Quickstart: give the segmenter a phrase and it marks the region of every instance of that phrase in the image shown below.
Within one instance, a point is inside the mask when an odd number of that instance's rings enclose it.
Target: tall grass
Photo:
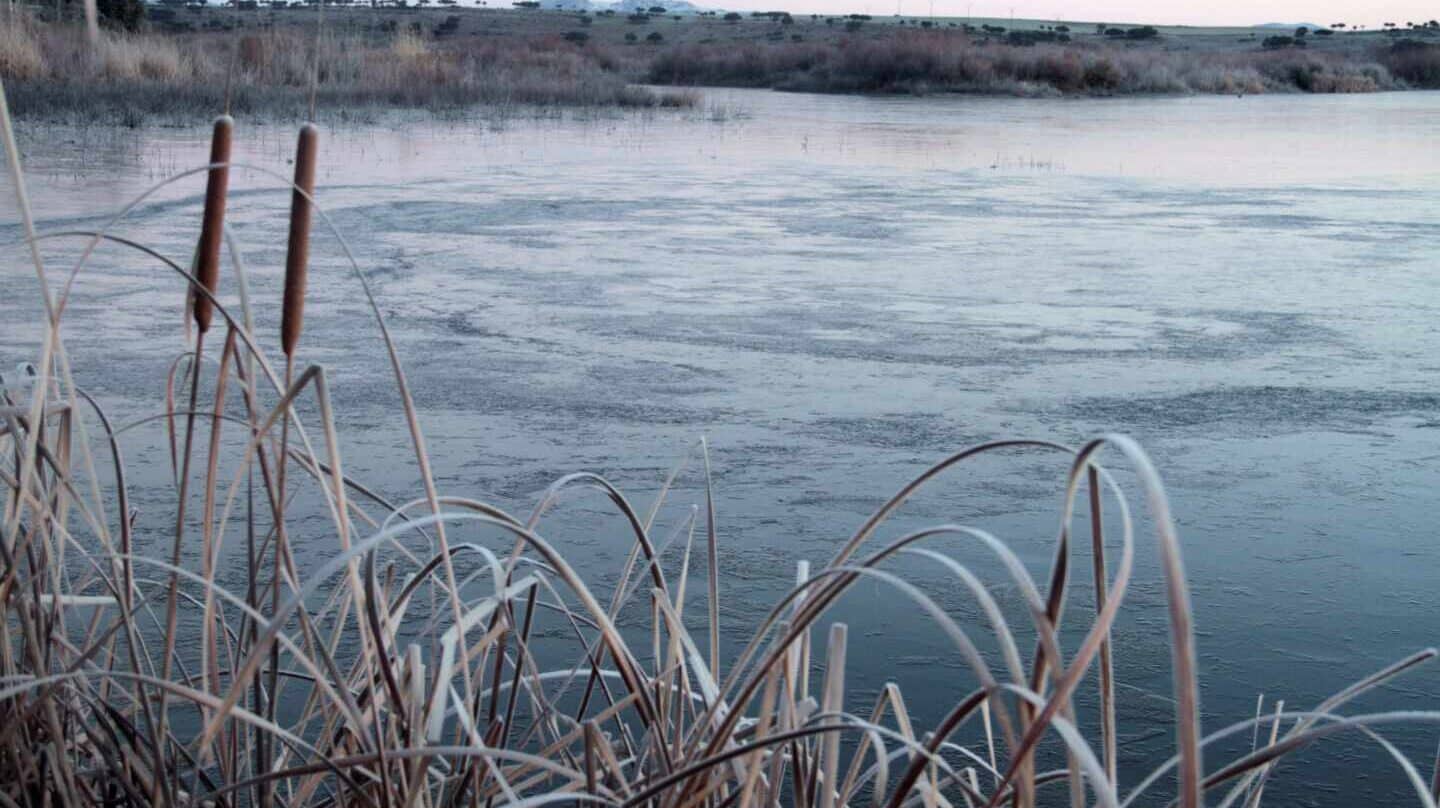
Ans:
[[[718,530],[705,449],[680,463],[645,509],[599,476],[579,471],[556,480],[524,516],[439,487],[400,357],[360,268],[340,239],[352,274],[313,282],[353,285],[375,314],[422,488],[409,502],[391,502],[348,474],[326,368],[303,359],[298,307],[281,335],[256,333],[255,310],[272,304],[234,251],[218,283],[123,235],[128,206],[97,231],[36,232],[2,87],[0,129],[23,231],[43,296],[34,377],[4,387],[0,410],[4,518],[0,546],[0,601],[6,627],[0,654],[0,802],[6,805],[537,806],[559,803],[617,806],[1013,806],[1162,804],[1258,805],[1280,757],[1337,733],[1357,734],[1396,760],[1422,805],[1433,806],[1432,785],[1379,732],[1397,722],[1440,723],[1440,712],[1341,714],[1347,703],[1436,655],[1428,649],[1392,664],[1308,710],[1280,710],[1207,733],[1202,730],[1194,630],[1179,537],[1158,474],[1133,440],[1111,435],[1074,448],[1039,440],[999,440],[950,454],[901,487],[815,568],[800,563],[795,580],[733,654],[721,655]],[[181,344],[163,411],[111,413],[74,378],[61,324],[71,291],[100,250],[136,250],[213,312],[210,327]],[[979,529],[951,523],[897,535],[891,520],[914,494],[995,452],[1040,452],[1065,458],[1053,563],[1039,580],[1001,540]],[[1112,628],[1135,580],[1136,553],[1153,543],[1161,560],[1173,668],[1175,757],[1136,783],[1121,783]],[[862,701],[845,672],[864,644],[828,616],[845,593],[866,581],[913,605],[914,630],[928,624],[964,661],[937,724],[927,727],[895,683]],[[628,554],[622,573],[608,586],[546,539],[549,519],[567,493],[596,491],[626,526]],[[173,488],[161,528],[176,552],[166,561],[136,552],[136,522],[123,447],[129,430],[150,422],[167,427]],[[904,558],[921,560],[978,607],[983,622],[962,622],[898,569]],[[663,536],[656,519],[688,463],[704,470],[706,505]],[[306,239],[308,213],[334,231],[301,166],[296,183],[274,178],[293,198],[291,243]],[[1156,533],[1143,542],[1123,489],[1101,461],[1128,465]],[[997,561],[1020,608],[1005,609],[973,569]],[[40,249],[54,239],[77,239],[85,247],[74,264],[53,269]],[[1253,733],[1254,750],[1206,767],[1206,748]],[[162,182],[199,182],[226,196],[212,163]],[[1088,554],[1093,602],[1076,603],[1083,560]],[[285,307],[299,306],[295,273],[303,260],[288,263]],[[303,543],[322,560],[303,569],[293,549]],[[309,499],[323,517],[295,519],[296,503]],[[1082,690],[1098,694],[1099,713],[1078,706]]]
[[[973,40],[963,33],[914,31],[875,37],[811,43],[692,44],[661,52],[651,63],[649,77],[652,82],[685,85],[732,85],[826,92],[930,93],[947,92],[1023,95],[1092,95],[1166,93],[1367,92],[1403,88],[1380,59],[1299,50],[1198,53],[1151,48],[1137,49],[1095,44],[1043,44],[1025,47]]]
[[[209,32],[181,34],[103,31],[93,47],[80,27],[39,23],[19,15],[0,32],[0,75],[9,83],[17,115],[102,121],[140,119],[157,116],[188,120],[221,107],[227,101],[236,114],[306,115],[316,50],[314,35],[297,26],[234,34]],[[557,36],[487,40],[455,45],[425,39],[404,29],[394,34],[374,35],[344,31],[330,32],[321,40],[316,101],[321,109],[352,113],[367,106],[446,108],[474,105],[604,106],[643,107],[688,105],[692,100],[686,94],[658,92],[632,85],[630,72],[621,69],[622,60],[599,46],[570,43]]]

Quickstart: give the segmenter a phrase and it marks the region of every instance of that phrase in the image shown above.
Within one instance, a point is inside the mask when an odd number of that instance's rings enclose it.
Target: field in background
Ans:
[[[169,6],[152,8],[132,33],[107,29],[98,48],[88,49],[81,25],[44,22],[45,13],[24,13],[0,31],[0,76],[6,80],[18,116],[135,123],[153,115],[179,121],[229,105],[238,113],[304,116],[313,76],[319,107],[353,114],[376,105],[452,109],[475,105],[619,107],[687,106],[694,97],[635,87],[637,83],[684,86],[744,86],[807,91],[917,94],[955,92],[1027,96],[1174,93],[1364,92],[1440,87],[1440,26],[1385,32],[1297,33],[1278,29],[1160,28],[1122,24],[769,14],[602,13],[552,10],[337,8],[325,10],[323,34],[317,40],[314,8],[227,9]]]

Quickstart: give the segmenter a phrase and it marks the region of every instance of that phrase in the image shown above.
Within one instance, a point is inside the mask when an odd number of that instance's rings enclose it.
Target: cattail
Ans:
[[[293,356],[302,331],[308,263],[309,243],[312,219],[310,195],[314,193],[318,138],[318,127],[308,122],[301,128],[298,141],[292,197],[281,327],[282,346],[285,356]]]
[[[210,153],[210,163],[199,247],[197,253],[196,277],[200,285],[213,295],[218,287],[219,265],[228,182],[233,126],[233,118],[223,114],[215,120]],[[213,307],[209,299],[198,293],[194,295],[194,316],[199,332],[207,332],[211,322]]]

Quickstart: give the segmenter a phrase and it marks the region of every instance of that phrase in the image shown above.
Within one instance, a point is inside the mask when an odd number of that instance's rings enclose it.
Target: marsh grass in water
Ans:
[[[727,586],[718,562],[723,530],[703,441],[683,459],[643,508],[600,476],[580,470],[555,480],[528,514],[513,514],[438,484],[403,366],[359,262],[330,224],[313,183],[319,132],[302,129],[294,178],[266,175],[292,199],[283,297],[255,285],[224,225],[231,139],[246,134],[224,117],[215,125],[211,162],[162,182],[206,184],[204,214],[194,258],[167,256],[125,236],[128,205],[95,231],[36,232],[5,97],[0,91],[0,130],[29,258],[43,291],[34,325],[42,339],[33,374],[6,380],[0,410],[4,518],[0,546],[0,601],[7,627],[0,648],[0,793],[5,804],[540,806],[926,806],[1201,804],[1259,806],[1280,758],[1342,732],[1371,741],[1403,772],[1419,805],[1434,806],[1432,782],[1382,735],[1394,723],[1440,724],[1440,712],[1347,714],[1347,704],[1435,656],[1422,649],[1310,708],[1265,710],[1209,734],[1201,728],[1195,635],[1179,539],[1160,478],[1135,442],[1113,435],[1073,448],[1042,440],[999,440],[946,455],[896,492],[815,565],[799,563],[794,584],[729,654],[720,644]],[[73,375],[61,325],[74,284],[85,284],[98,251],[139,251],[193,300],[160,411],[112,412]],[[305,361],[302,307],[307,284],[353,284],[374,315],[392,377],[393,417],[406,425],[420,486],[410,501],[390,501],[348,474],[326,368]],[[892,521],[913,495],[990,454],[1021,452],[1061,456],[1053,561],[1039,579],[999,537],[958,523],[896,535]],[[1137,552],[1159,555],[1173,675],[1175,756],[1139,780],[1121,782],[1122,732],[1158,729],[1118,726],[1117,657],[1111,629],[1133,586]],[[865,642],[826,615],[862,581],[894,593],[965,662],[936,723],[927,725],[893,682],[863,700],[845,670]],[[624,523],[628,549],[622,573],[608,582],[546,538],[557,508],[588,491]],[[150,423],[164,426],[172,484],[165,513],[136,516],[125,450],[128,433]],[[901,572],[905,558],[922,561],[978,607],[979,621],[963,621]],[[352,272],[345,276],[307,277],[310,222],[338,241]],[[678,479],[688,472],[704,479],[704,495],[667,531],[658,526]],[[1125,490],[1101,462],[1127,466],[1152,530],[1140,535]],[[173,554],[161,560],[136,551],[138,531],[162,533]],[[281,334],[256,333],[255,312],[278,301],[283,309]],[[57,239],[83,245],[74,264],[47,265],[47,249]],[[1250,750],[1220,760],[1205,751],[1249,736]],[[302,570],[294,547],[320,549],[324,563]],[[1019,601],[1000,603],[989,585],[1005,585]],[[1003,580],[985,582],[974,569],[999,567]],[[297,517],[306,502],[321,518]]]

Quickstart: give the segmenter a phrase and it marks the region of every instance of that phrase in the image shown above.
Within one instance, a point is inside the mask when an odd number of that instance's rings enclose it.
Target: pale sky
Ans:
[[[1435,0],[933,0],[935,16],[1008,18],[1013,15],[1018,18],[1199,25],[1252,25],[1272,22],[1329,24],[1343,22],[1379,28],[1383,22],[1420,22],[1440,18],[1440,3]],[[711,0],[698,5],[742,9],[769,9],[776,6],[794,12],[817,13],[866,12],[877,15],[896,13],[897,1],[906,15],[930,15],[931,0]]]

